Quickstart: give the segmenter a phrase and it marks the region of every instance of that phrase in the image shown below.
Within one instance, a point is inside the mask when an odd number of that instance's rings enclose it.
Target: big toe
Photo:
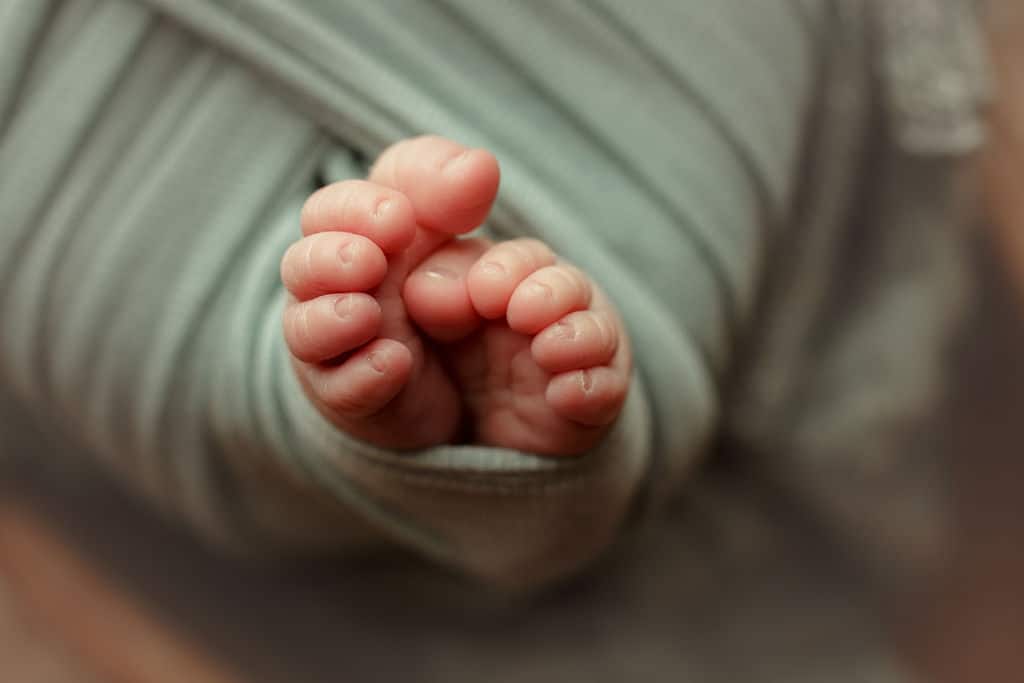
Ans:
[[[463,338],[478,328],[482,321],[473,305],[467,290],[467,275],[472,265],[488,247],[488,242],[478,239],[457,239],[447,243],[435,251],[413,270],[405,281],[402,295],[406,310],[414,322],[428,335],[438,341],[449,342]]]
[[[483,223],[497,194],[500,177],[498,163],[493,154],[483,149],[466,147],[454,141],[437,136],[423,136],[399,142],[387,149],[380,157],[370,173],[370,180],[395,189],[405,194],[412,203],[417,221],[422,227],[448,234],[460,234],[471,230]]]

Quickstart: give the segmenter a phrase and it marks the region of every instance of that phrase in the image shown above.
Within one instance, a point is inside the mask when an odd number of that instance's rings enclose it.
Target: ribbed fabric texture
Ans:
[[[86,449],[150,499],[225,543],[318,552],[368,542],[399,542],[489,581],[533,585],[575,572],[611,544],[646,486],[657,499],[679,489],[720,425],[723,378],[737,370],[736,348],[747,348],[748,403],[765,409],[734,430],[764,444],[792,444],[793,421],[777,420],[807,388],[795,380],[792,350],[812,347],[828,358],[831,340],[814,338],[807,325],[829,297],[792,307],[784,291],[766,286],[766,259],[808,233],[825,242],[790,275],[808,285],[850,229],[848,193],[863,160],[872,112],[868,54],[832,49],[837,42],[862,46],[868,29],[860,3],[681,1],[647,2],[641,12],[629,3],[484,3],[468,0],[399,3],[178,0],[12,0],[0,28],[0,374],[24,404],[68,434],[69,458]],[[327,424],[306,401],[291,374],[279,328],[283,293],[276,274],[279,257],[298,235],[297,208],[321,178],[357,177],[386,143],[428,130],[495,151],[504,169],[501,195],[488,231],[494,236],[537,235],[593,275],[619,304],[635,342],[638,373],[623,417],[602,447],[577,460],[554,460],[498,449],[447,446],[414,453],[390,453],[354,441]],[[781,353],[749,343],[758,314],[771,307],[798,337]],[[865,217],[870,230],[901,232],[899,219],[882,211]],[[806,182],[809,159],[832,164],[829,183]],[[944,335],[943,315],[913,332]],[[865,285],[857,297],[884,298],[887,288]],[[928,268],[920,292],[942,272]],[[844,153],[823,161],[830,144]]]

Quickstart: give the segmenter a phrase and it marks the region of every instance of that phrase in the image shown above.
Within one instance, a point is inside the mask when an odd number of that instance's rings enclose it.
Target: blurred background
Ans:
[[[443,571],[427,572],[401,557],[316,569],[258,567],[204,552],[193,539],[146,510],[92,470],[56,473],[20,457],[0,457],[0,679],[37,682],[134,681],[540,680],[815,681],[1024,681],[1024,460],[1024,176],[1024,3],[1008,0],[989,14],[994,64],[1006,91],[992,109],[993,141],[979,160],[984,175],[984,205],[971,244],[981,278],[966,331],[949,358],[950,382],[942,410],[948,412],[949,432],[919,436],[937,459],[951,463],[952,478],[936,482],[952,513],[950,553],[929,572],[893,577],[793,511],[766,499],[764,489],[721,463],[704,472],[699,494],[682,498],[663,518],[647,526],[598,570],[563,590],[523,600],[472,587]],[[17,455],[20,447],[0,425],[0,452]]]

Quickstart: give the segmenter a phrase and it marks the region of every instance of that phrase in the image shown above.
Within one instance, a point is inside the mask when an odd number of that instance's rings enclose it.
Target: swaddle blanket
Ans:
[[[372,3],[329,0],[8,0],[0,30],[0,375],[18,400],[66,438],[68,458],[89,453],[169,513],[185,518],[214,538],[243,547],[306,552],[397,542],[484,579],[517,586],[541,583],[576,571],[608,548],[634,510],[679,491],[722,429],[748,448],[758,467],[843,519],[861,503],[880,467],[900,455],[898,425],[923,418],[936,392],[936,367],[963,288],[951,189],[958,155],[975,145],[962,131],[976,124],[973,95],[953,106],[958,145],[900,146],[874,86],[891,76],[871,47],[881,16],[873,2],[703,0],[632,3],[487,3],[468,0]],[[390,142],[425,131],[494,150],[504,170],[499,202],[485,230],[495,238],[535,234],[592,275],[619,305],[634,338],[638,370],[624,414],[601,447],[572,461],[467,444],[398,454],[357,442],[329,425],[308,403],[291,373],[279,323],[284,296],[276,271],[281,253],[298,235],[298,207],[319,183],[364,175],[367,162]],[[938,73],[968,75],[966,60],[953,59]],[[828,485],[842,475],[838,503]]]

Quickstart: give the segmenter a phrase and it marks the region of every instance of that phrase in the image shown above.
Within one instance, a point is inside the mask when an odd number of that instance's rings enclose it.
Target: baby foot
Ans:
[[[460,394],[429,341],[409,318],[400,290],[409,273],[457,235],[482,223],[498,190],[498,167],[494,157],[484,150],[472,150],[434,136],[401,141],[384,152],[366,181],[345,181],[322,188],[309,197],[300,216],[304,236],[282,258],[281,277],[292,297],[284,312],[284,333],[300,383],[322,414],[353,436],[386,448],[419,448],[455,440],[463,416]],[[450,314],[444,321],[464,335],[481,323],[463,291],[461,307],[457,292],[445,295]]]
[[[516,239],[482,250],[480,241],[462,240],[443,246],[408,276],[403,292],[408,312],[426,334],[443,343],[437,347],[460,390],[474,430],[474,442],[552,455],[578,454],[596,445],[619,414],[627,392],[631,370],[630,346],[620,319],[609,300],[582,271],[558,259],[544,243],[534,239]],[[438,263],[447,272],[447,288],[463,287],[474,311],[488,322],[470,335],[454,333],[449,321],[450,300],[438,295]]]
[[[354,436],[386,447],[415,448],[453,441],[462,424],[474,442],[550,454],[576,454],[596,444],[619,413],[628,385],[631,355],[621,322],[606,298],[579,270],[558,261],[548,248],[537,240],[516,240],[494,246],[484,240],[454,238],[484,221],[497,190],[498,170],[493,156],[482,150],[468,150],[448,140],[428,136],[399,143],[383,153],[367,181],[347,181],[321,189],[306,202],[302,220],[305,238],[289,249],[282,262],[282,277],[293,298],[285,311],[285,335],[305,391],[325,416]]]

